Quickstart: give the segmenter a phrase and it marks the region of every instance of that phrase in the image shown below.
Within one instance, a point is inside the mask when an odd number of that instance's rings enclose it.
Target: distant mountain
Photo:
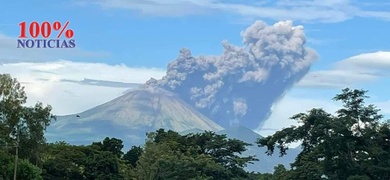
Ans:
[[[181,135],[193,134],[202,133],[206,131],[196,128],[194,129],[192,129],[179,132],[177,132]]]
[[[281,164],[285,165],[285,167],[289,167],[289,164],[293,162],[298,154],[301,150],[299,148],[295,148],[289,149],[286,156],[279,157],[279,151],[275,150],[275,154],[272,156],[267,156],[265,153],[267,148],[262,147],[258,147],[256,143],[255,143],[257,139],[262,138],[262,136],[249,129],[242,126],[237,126],[222,130],[215,133],[219,134],[226,134],[227,137],[233,139],[238,139],[245,142],[252,144],[252,146],[248,146],[246,151],[241,155],[245,156],[254,155],[260,160],[253,164],[249,164],[245,169],[248,171],[263,172],[261,173],[268,172],[274,172],[274,166]],[[181,134],[196,133],[201,133],[202,131],[198,129],[193,129],[181,133]]]
[[[217,134],[226,134],[228,138],[235,138],[248,143],[254,144],[254,143],[258,138],[262,138],[262,136],[256,133],[250,129],[242,126],[235,126],[228,129],[225,129],[217,132]]]
[[[123,140],[125,145],[124,150],[128,150],[133,145],[140,145],[145,144],[146,132],[153,132],[160,128],[168,129],[178,132],[183,135],[190,133],[201,133],[205,131],[213,131],[219,134],[226,134],[228,138],[235,138],[254,145],[249,147],[247,151],[242,154],[246,156],[251,155],[255,155],[260,161],[251,164],[246,168],[248,171],[265,172],[273,172],[273,167],[279,164],[283,164],[287,166],[292,162],[300,150],[296,149],[291,149],[286,157],[278,158],[278,152],[273,156],[265,156],[266,149],[258,147],[255,143],[261,136],[250,129],[240,126],[236,126],[224,129],[200,113],[195,109],[183,101],[175,94],[165,90],[157,88],[143,88],[132,90],[113,100],[80,113],[64,116],[57,117],[57,121],[53,122],[49,127],[46,136],[49,142],[58,141],[65,141],[75,145],[90,144],[95,141],[100,141],[107,137],[114,137]]]
[[[174,94],[165,90],[157,88],[143,88],[133,90],[111,101],[78,114],[57,117],[57,121],[50,126],[46,135],[49,141],[53,141],[64,140],[71,143],[80,144],[85,144],[94,141],[100,141],[107,136],[121,138],[127,144],[136,145],[145,143],[145,133],[161,128],[173,130],[178,132],[195,129],[214,131],[222,130],[223,128],[212,121],[184,102]]]

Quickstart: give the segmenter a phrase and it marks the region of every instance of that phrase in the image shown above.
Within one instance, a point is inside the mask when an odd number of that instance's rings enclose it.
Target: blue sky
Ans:
[[[306,79],[291,90],[275,109],[277,109],[297,103],[307,103],[300,108],[309,108],[313,105],[324,106],[330,110],[334,110],[335,106],[329,99],[344,86],[368,89],[372,97],[371,101],[379,104],[386,113],[390,113],[390,82],[389,78],[390,62],[390,3],[386,1],[331,0],[327,1],[311,0],[241,1],[227,0],[167,0],[163,1],[111,0],[17,1],[3,2],[0,13],[0,40],[0,70],[9,73],[25,83],[31,102],[39,100],[53,105],[56,113],[61,114],[78,112],[118,96],[125,88],[102,87],[98,88],[59,82],[55,80],[64,78],[80,80],[86,78],[129,83],[141,83],[152,76],[158,78],[162,76],[168,63],[176,58],[181,48],[189,48],[194,55],[217,55],[222,53],[221,41],[226,40],[238,46],[242,45],[242,38],[239,33],[258,19],[271,25],[281,20],[292,20],[294,24],[304,26],[308,46],[316,50],[320,57],[313,65]],[[74,30],[77,49],[56,50],[51,49],[41,50],[16,49],[16,39],[20,33],[18,24],[23,21],[30,22],[57,21],[70,23],[68,27]],[[63,73],[56,76],[42,75],[33,70],[58,70],[59,67]],[[87,100],[69,109],[70,99],[82,96]],[[328,86],[318,85],[313,75],[321,77],[323,82],[328,82]],[[281,126],[280,121],[270,120],[269,127]],[[87,93],[92,90],[99,94],[99,98],[92,98]],[[270,119],[281,119],[286,117],[276,113]],[[336,69],[335,65],[347,59],[351,59]],[[335,75],[335,71],[347,73],[342,76]],[[51,81],[40,82],[43,76]],[[294,109],[291,113],[299,112],[303,109]],[[366,77],[367,73],[373,73],[373,76]],[[360,59],[362,63],[354,64]],[[91,69],[87,73],[84,69]],[[45,94],[50,92],[52,96]]]

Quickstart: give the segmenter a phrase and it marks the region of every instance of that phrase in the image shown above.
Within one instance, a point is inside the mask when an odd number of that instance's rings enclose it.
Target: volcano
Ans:
[[[176,94],[159,88],[141,88],[132,90],[121,96],[106,103],[80,113],[64,116],[59,116],[55,122],[49,127],[47,134],[48,140],[65,140],[72,143],[79,144],[84,144],[93,141],[100,141],[105,137],[114,137],[119,138],[131,145],[143,144],[145,141],[145,133],[154,131],[160,128],[168,129],[178,132],[194,129],[213,131],[218,131],[223,129],[223,128],[202,114],[179,98]]]

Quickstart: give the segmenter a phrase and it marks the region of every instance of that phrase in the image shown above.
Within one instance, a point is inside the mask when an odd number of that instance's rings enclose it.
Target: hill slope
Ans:
[[[249,164],[245,169],[248,171],[263,172],[273,172],[276,165],[281,164],[288,168],[290,163],[294,162],[295,158],[301,150],[298,148],[292,148],[288,150],[287,155],[283,156],[284,157],[279,157],[279,152],[276,148],[274,155],[270,156],[266,155],[267,147],[258,147],[256,143],[257,139],[262,138],[262,136],[256,133],[250,129],[240,126],[222,130],[217,132],[219,134],[226,134],[228,138],[234,138],[252,144],[252,146],[248,146],[246,151],[241,155],[247,156],[254,155],[260,160],[253,164]]]
[[[57,117],[57,121],[49,127],[47,135],[49,140],[64,140],[79,144],[85,142],[98,141],[107,136],[121,138],[126,142],[130,141],[129,144],[139,144],[144,142],[145,133],[161,128],[168,129],[180,132],[193,129],[216,131],[224,129],[200,113],[180,99],[173,93],[157,88],[146,88],[133,90],[111,101],[78,114]]]

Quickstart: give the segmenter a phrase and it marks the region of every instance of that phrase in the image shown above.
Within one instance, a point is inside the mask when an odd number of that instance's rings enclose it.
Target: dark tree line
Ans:
[[[306,112],[295,115],[291,119],[299,121],[301,125],[285,128],[270,136],[260,139],[256,142],[244,142],[236,139],[229,139],[224,135],[220,135],[207,131],[201,133],[182,135],[176,132],[162,129],[147,134],[147,140],[143,146],[134,146],[127,152],[123,151],[123,140],[108,137],[99,142],[94,142],[89,145],[79,146],[72,145],[65,142],[47,143],[44,136],[45,130],[55,118],[51,113],[51,107],[38,102],[35,106],[29,107],[25,106],[26,98],[23,87],[8,75],[0,75],[0,180],[7,180],[14,179],[15,174],[17,180],[38,180],[42,179],[55,180],[85,180],[94,179],[98,180],[153,179],[157,180],[174,179],[221,179],[225,180],[236,179],[282,180],[286,179],[333,179],[362,180],[390,179],[390,125],[373,105],[365,105],[366,91],[360,90],[343,89],[341,93],[335,96],[334,100],[341,102],[344,106],[333,115],[321,109],[312,109]],[[244,171],[247,164],[260,160],[253,156],[245,156],[241,155],[251,143],[267,148],[266,154],[273,155],[277,149],[283,157],[288,151],[288,144],[300,141],[302,150],[290,167],[276,166],[273,173],[257,173]]]

